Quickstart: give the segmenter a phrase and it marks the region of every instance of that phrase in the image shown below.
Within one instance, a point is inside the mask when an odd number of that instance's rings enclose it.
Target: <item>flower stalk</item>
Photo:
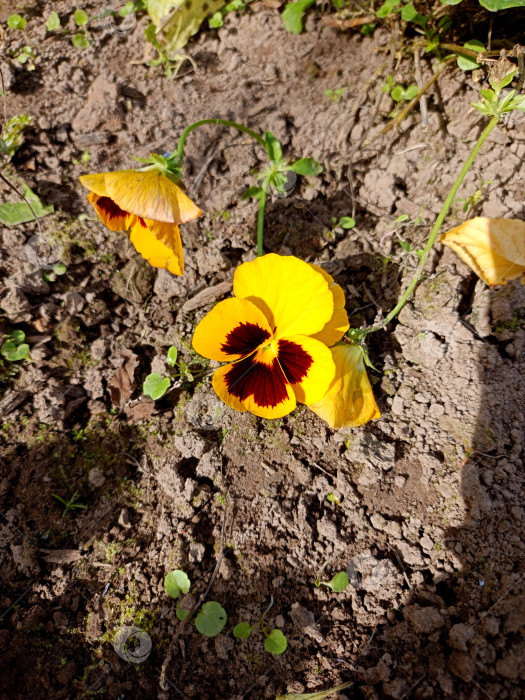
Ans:
[[[381,330],[396,317],[405,305],[422,276],[425,264],[438,236],[442,224],[449,211],[458,191],[480,150],[499,120],[498,116],[493,116],[479,138],[465,162],[448,195],[435,222],[428,239],[426,246],[420,254],[420,260],[413,277],[409,285],[396,305],[380,323],[372,327],[359,330],[366,334]]]

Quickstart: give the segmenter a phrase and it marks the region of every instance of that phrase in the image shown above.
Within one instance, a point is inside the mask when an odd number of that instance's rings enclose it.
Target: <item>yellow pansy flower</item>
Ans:
[[[152,166],[145,170],[126,170],[80,176],[81,182],[90,192],[87,198],[94,207],[101,221],[112,231],[121,231],[130,229],[130,239],[137,251],[154,267],[164,268],[177,275],[183,275],[184,264],[181,240],[178,226],[200,216],[202,212],[166,172]]]
[[[319,401],[327,391],[335,374],[335,367],[331,352],[321,336],[340,339],[348,326],[348,318],[340,312],[340,298],[331,276],[293,256],[268,254],[238,266],[234,276],[233,291],[235,296],[217,304],[198,325],[193,336],[193,347],[202,356],[228,364],[216,370],[212,383],[217,394],[227,405],[239,411],[248,411],[263,418],[279,418],[291,412],[298,402],[309,404]]]
[[[318,402],[308,407],[335,429],[346,427],[357,427],[371,420],[379,418],[381,414],[378,409],[366,371],[363,352],[358,345],[338,344],[331,348],[332,356],[335,366],[335,375],[325,395]]]

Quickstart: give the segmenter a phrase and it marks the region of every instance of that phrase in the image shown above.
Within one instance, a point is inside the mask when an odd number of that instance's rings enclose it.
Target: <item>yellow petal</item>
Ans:
[[[306,404],[314,403],[320,400],[326,393],[335,374],[335,367],[330,349],[320,341],[304,336],[292,336],[279,340],[277,353],[280,364],[287,379],[291,384],[297,400]]]
[[[359,347],[345,344],[335,345],[331,350],[336,370],[336,374],[325,396],[320,401],[308,407],[335,429],[346,427],[357,427],[380,416],[366,371],[363,354]]]
[[[330,347],[340,340],[348,330],[350,326],[347,313],[345,307],[345,298],[343,290],[339,285],[335,283],[333,277],[320,267],[314,264],[310,264],[312,268],[321,273],[329,285],[330,290],[333,296],[334,305],[334,309],[332,317],[320,332],[312,336],[314,338],[324,343]]]
[[[92,191],[86,198],[94,207],[100,220],[112,231],[123,231],[129,228],[131,217],[124,211],[119,208],[109,197],[103,196],[99,196]]]
[[[518,277],[523,276],[521,283],[525,283],[525,222],[517,219],[491,219],[483,217],[476,217],[447,232],[440,237],[439,241],[450,247],[484,281],[490,285],[497,285],[504,284]]]
[[[183,251],[178,226],[171,224],[161,224],[157,222],[137,217],[131,217],[131,226],[130,239],[138,252],[154,267],[165,269],[176,275],[182,275],[184,271]]]
[[[257,306],[265,315],[277,339],[291,335],[311,335],[320,331],[332,317],[334,308],[333,296],[325,279],[308,264],[293,256],[282,256],[271,253],[239,266],[235,272],[233,289],[236,298],[247,299]]]
[[[92,192],[101,197],[105,197],[109,196],[105,184],[105,179],[106,173],[102,173],[98,174],[91,174],[80,176],[80,180],[83,186]]]
[[[271,338],[271,329],[263,313],[253,304],[246,300],[232,298],[220,302],[208,313],[196,327],[192,341],[193,346],[197,353],[205,357],[219,361],[226,361],[230,362],[253,353],[263,342]]]
[[[177,185],[159,171],[153,170],[142,172],[134,170],[124,170],[105,174],[105,184],[108,194],[120,208],[142,218],[165,223],[182,224],[200,216],[202,212]]]
[[[249,411],[255,415],[265,418],[281,418],[295,409],[296,403],[294,392],[284,376],[277,360],[268,365],[267,357],[261,357],[258,352],[234,363],[221,367],[215,372],[212,383],[217,395],[229,406],[239,411]]]

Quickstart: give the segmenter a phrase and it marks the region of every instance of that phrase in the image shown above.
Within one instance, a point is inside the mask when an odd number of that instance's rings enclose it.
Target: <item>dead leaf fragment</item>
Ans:
[[[129,351],[122,351],[121,354],[126,358],[123,364],[114,374],[108,384],[108,388],[113,405],[122,409],[129,398],[132,392],[134,385],[134,372],[139,363],[138,357]]]
[[[441,235],[439,241],[448,246],[488,285],[503,285],[512,280],[522,276],[522,284],[525,284],[525,221],[517,219],[492,219],[484,217],[476,217]]]
[[[55,550],[41,549],[38,550],[46,556],[43,557],[46,562],[60,564],[71,563],[79,561],[82,557],[80,550],[70,549]]]

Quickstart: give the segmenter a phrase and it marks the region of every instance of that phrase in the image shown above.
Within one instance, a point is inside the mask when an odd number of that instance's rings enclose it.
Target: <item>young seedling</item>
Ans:
[[[222,631],[227,621],[227,613],[217,601],[209,601],[203,605],[195,620],[195,626],[200,633],[207,637],[215,637]],[[165,590],[172,598],[176,599],[181,595],[185,595],[189,592],[191,585],[190,580],[186,573],[181,570],[174,570],[167,574],[164,581]],[[192,611],[181,607],[178,601],[176,609],[176,615],[179,620],[184,621]]]
[[[332,492],[329,492],[326,496],[326,498],[329,502],[334,504],[335,505],[340,505],[341,502],[338,496]]]
[[[170,386],[172,378],[180,381],[173,385],[172,389],[180,385],[181,382],[193,382],[195,378],[194,374],[201,372],[206,370],[189,371],[189,364],[182,360],[177,361],[178,353],[176,346],[171,346],[168,350],[166,358],[166,363],[171,367],[177,367],[178,373],[169,377],[164,377],[157,373],[149,374],[146,378],[143,384],[143,393],[154,400],[157,400],[166,394]]]
[[[67,513],[76,509],[80,509],[84,510],[87,509],[87,506],[79,503],[74,503],[79,497],[79,492],[75,491],[71,497],[67,501],[55,494],[52,494],[53,499],[54,498],[64,506],[64,509],[60,518],[64,518]]]
[[[21,330],[16,330],[11,332],[3,344],[0,349],[0,354],[11,362],[17,362],[25,359],[29,359],[29,345],[24,342],[25,338],[25,333]]]
[[[349,580],[347,575],[345,571],[341,571],[334,576],[331,581],[327,582],[320,581],[319,579],[315,581],[316,587],[325,586],[329,588],[334,592],[337,593],[345,591],[349,584]]]
[[[233,630],[233,636],[242,639],[247,639],[251,636],[252,632],[259,627],[265,636],[264,646],[265,650],[274,655],[280,655],[287,649],[287,641],[285,636],[279,629],[270,629],[265,623],[265,618],[273,603],[273,598],[272,596],[270,604],[264,612],[258,622],[252,626],[247,622],[238,623]]]

